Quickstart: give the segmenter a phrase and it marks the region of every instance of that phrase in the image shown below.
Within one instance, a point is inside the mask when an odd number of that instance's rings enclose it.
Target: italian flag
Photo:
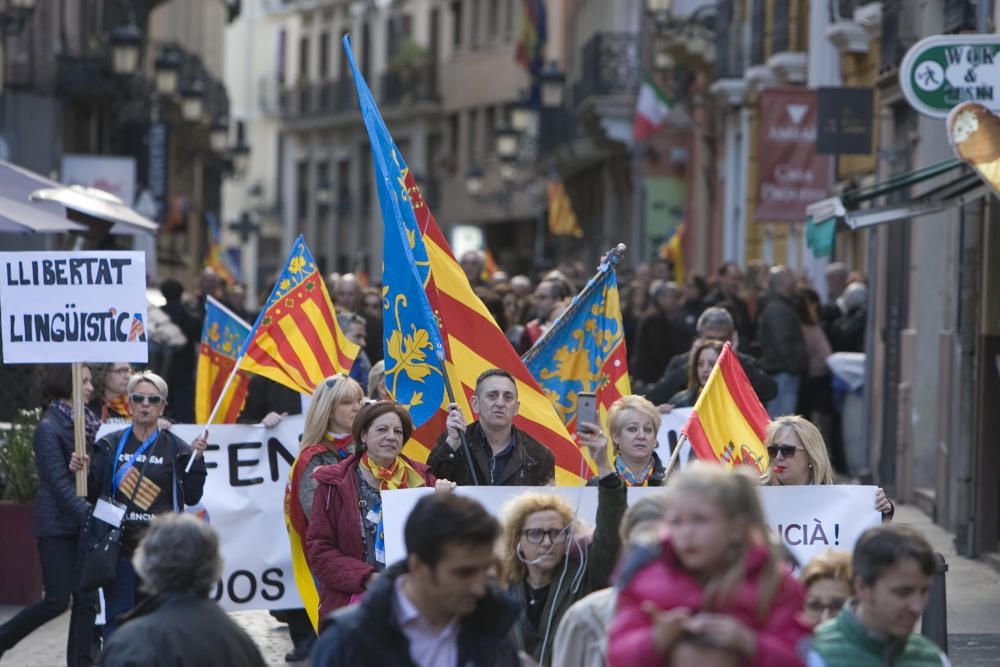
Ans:
[[[672,105],[663,92],[648,76],[644,76],[638,96],[633,125],[633,136],[636,141],[641,141],[662,127],[670,111]]]

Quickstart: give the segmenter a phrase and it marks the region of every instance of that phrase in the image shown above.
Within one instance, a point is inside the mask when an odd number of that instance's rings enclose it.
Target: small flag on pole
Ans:
[[[663,92],[648,75],[644,75],[637,100],[633,124],[633,136],[636,141],[641,141],[660,129],[664,124],[671,110],[672,104]]]
[[[206,297],[205,318],[199,348],[195,403],[196,423],[206,424],[212,409],[221,396],[223,388],[238,360],[238,355],[243,346],[250,331],[250,325],[236,315],[210,295]],[[235,423],[245,401],[249,379],[243,371],[238,371],[236,377],[229,387],[215,418],[215,423]]]

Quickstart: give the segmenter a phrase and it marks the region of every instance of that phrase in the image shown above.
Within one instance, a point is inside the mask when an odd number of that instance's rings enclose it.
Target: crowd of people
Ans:
[[[286,488],[286,518],[300,536],[319,595],[318,610],[290,609],[272,612],[288,624],[294,646],[289,662],[311,656],[311,665],[803,665],[847,665],[894,656],[894,664],[948,664],[938,649],[914,632],[935,569],[934,554],[922,536],[891,522],[895,507],[880,488],[871,502],[884,524],[863,534],[852,554],[832,552],[800,564],[768,532],[756,486],[826,485],[838,479],[835,461],[814,416],[825,406],[818,358],[853,336],[851,350],[863,347],[862,279],[833,264],[827,276],[832,302],[824,304],[785,267],[749,266],[746,282],[738,266],[726,264],[713,285],[695,275],[680,287],[654,267],[639,267],[622,292],[623,322],[632,355],[634,393],[612,404],[605,424],[579,423],[574,437],[596,463],[596,523],[584,526],[573,505],[541,488],[515,496],[496,518],[478,503],[453,492],[461,484],[544,487],[555,483],[555,457],[548,447],[517,428],[518,388],[510,372],[495,367],[478,376],[470,402],[475,419],[469,422],[455,404],[425,463],[401,453],[414,428],[407,409],[386,397],[381,344],[381,296],[350,274],[331,277],[330,286],[343,330],[365,349],[364,363],[320,383],[307,403],[302,440]],[[219,573],[218,539],[210,527],[181,512],[203,496],[205,438],[185,442],[171,433],[175,387],[155,371],[134,372],[126,363],[85,366],[87,456],[74,453],[69,368],[45,368],[47,410],[34,438],[41,483],[36,518],[46,597],[0,627],[0,654],[72,604],[67,665],[188,664],[179,645],[202,646],[217,664],[263,664],[254,643],[206,598]],[[754,389],[774,412],[765,441],[769,464],[763,476],[697,463],[669,475],[656,442],[662,413],[694,404],[726,342],[732,343]],[[547,330],[586,280],[581,267],[567,265],[533,283],[526,276],[483,275],[481,254],[464,255],[460,264],[514,347],[525,350]],[[302,410],[302,396],[266,378],[254,377],[239,421],[272,427]],[[435,489],[419,501],[405,522],[406,560],[387,563],[381,492],[420,487]],[[120,532],[118,559],[103,589],[105,623],[96,627],[97,594],[80,582],[91,548],[112,530]],[[630,505],[628,487],[665,487]],[[86,471],[89,496],[75,496],[73,475]],[[101,421],[117,425],[111,434],[95,439]],[[175,289],[168,300],[192,314]],[[317,612],[322,620],[317,635],[307,612]],[[201,556],[176,556],[187,544]]]

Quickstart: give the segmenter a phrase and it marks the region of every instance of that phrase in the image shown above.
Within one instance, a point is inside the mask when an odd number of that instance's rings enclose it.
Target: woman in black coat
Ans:
[[[74,447],[71,364],[59,364],[43,369],[43,392],[49,402],[46,410],[35,431],[33,443],[40,482],[35,505],[35,526],[44,584],[44,599],[24,609],[0,627],[0,655],[43,624],[62,614],[73,600],[67,647],[67,663],[70,667],[93,664],[90,652],[94,634],[94,621],[96,610],[96,594],[79,592],[78,588],[83,542],[81,533],[88,522],[91,506],[85,499],[76,495],[75,478],[68,466]],[[86,438],[88,450],[92,447],[99,424],[97,414],[85,410]],[[87,404],[93,391],[90,368],[83,366],[83,403]]]

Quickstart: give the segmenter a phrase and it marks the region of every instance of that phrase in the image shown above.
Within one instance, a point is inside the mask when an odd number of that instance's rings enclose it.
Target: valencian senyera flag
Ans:
[[[578,394],[582,392],[596,393],[601,424],[605,428],[607,411],[615,400],[631,393],[615,266],[620,259],[623,249],[609,252],[602,261],[597,273],[546,333],[523,357],[525,364],[539,383],[570,432],[575,432]]]
[[[444,349],[438,324],[425,291],[430,269],[426,248],[419,232],[405,177],[409,170],[382,119],[371,92],[356,66],[346,36],[345,48],[357,89],[361,113],[371,144],[376,185],[384,225],[383,280],[382,288],[385,373],[385,383],[389,395],[409,411],[415,428],[421,426],[435,415],[447,394],[443,372]]]
[[[204,323],[199,348],[195,402],[196,423],[206,424],[214,406],[220,397],[228,379],[238,361],[238,356],[250,331],[251,326],[210,295],[206,298]],[[224,396],[213,423],[235,423],[245,401],[249,379],[244,371],[237,371]]]
[[[360,348],[345,336],[337,321],[336,313],[323,278],[301,235],[294,242],[288,259],[255,323],[241,355],[240,369],[264,376],[301,393],[311,394],[319,383],[330,375],[349,372]]]
[[[469,401],[480,373],[491,368],[503,368],[515,377],[520,407],[513,425],[550,449],[556,459],[556,484],[582,484],[587,461],[559,418],[551,404],[473,289],[437,224],[401,154],[397,152],[400,169],[405,181],[409,204],[416,218],[418,230],[424,243],[430,270],[423,288],[437,320],[447,326],[440,328],[445,354],[445,368],[459,407],[470,422],[474,418]],[[447,399],[444,399],[432,419],[416,430],[403,452],[418,461],[425,461],[438,436],[445,431]],[[345,39],[345,48],[350,49],[349,41]]]
[[[682,431],[689,441],[696,456],[702,460],[719,462],[731,468],[737,465],[750,465],[762,474],[768,465],[768,457],[763,444],[769,419],[768,414],[758,398],[730,344],[726,343]]]
[[[223,247],[221,240],[221,230],[217,219],[214,214],[206,213],[205,217],[209,233],[208,238],[208,247],[205,259],[205,268],[212,268],[228,285],[241,281],[240,272],[238,265]]]

